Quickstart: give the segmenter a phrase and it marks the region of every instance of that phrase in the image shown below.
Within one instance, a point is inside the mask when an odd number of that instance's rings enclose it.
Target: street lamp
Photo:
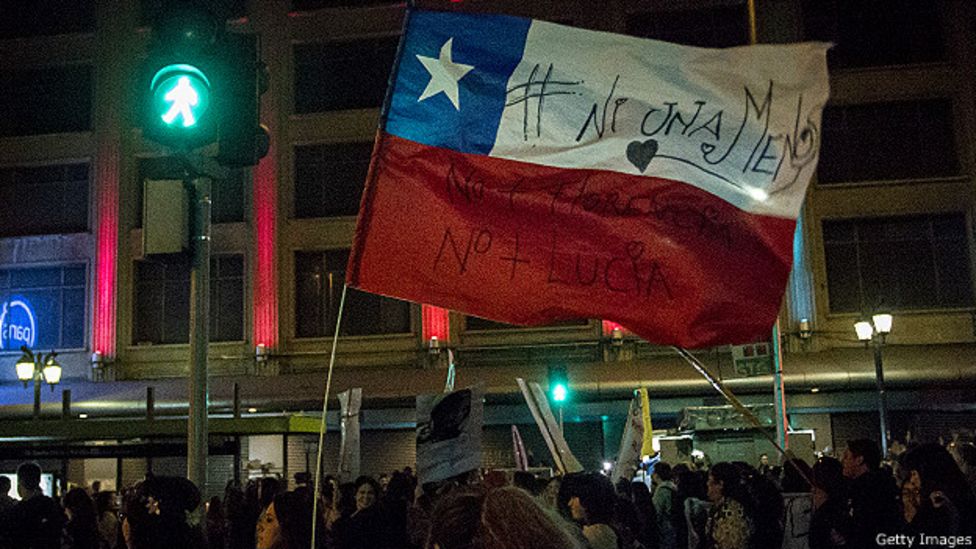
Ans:
[[[56,352],[52,351],[45,355],[39,352],[34,353],[24,345],[20,348],[23,354],[15,365],[18,379],[22,381],[26,389],[29,381],[34,380],[34,407],[33,414],[34,418],[39,418],[41,405],[41,384],[42,380],[50,385],[53,393],[54,386],[60,382],[62,371],[61,365],[55,360]]]
[[[887,410],[886,397],[884,385],[883,362],[882,350],[885,344],[886,336],[890,333],[892,325],[892,315],[885,313],[879,313],[873,315],[870,321],[862,320],[856,323],[854,327],[859,340],[865,342],[865,345],[873,345],[877,390],[878,394],[882,457],[887,457],[888,449]]]

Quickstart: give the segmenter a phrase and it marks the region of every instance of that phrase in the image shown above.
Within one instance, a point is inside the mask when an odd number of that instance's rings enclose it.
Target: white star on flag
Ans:
[[[443,92],[450,100],[457,110],[460,110],[459,102],[458,81],[474,68],[473,66],[453,62],[451,50],[453,37],[445,42],[440,51],[439,58],[428,57],[417,54],[416,56],[430,74],[430,79],[424,91],[418,99],[419,102]]]

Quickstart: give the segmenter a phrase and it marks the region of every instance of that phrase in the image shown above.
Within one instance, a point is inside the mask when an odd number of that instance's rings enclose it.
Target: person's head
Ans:
[[[381,473],[377,479],[378,484],[382,490],[380,491],[385,491],[390,481],[390,476],[385,473]]]
[[[309,492],[305,491],[282,492],[276,495],[273,501],[259,518],[256,528],[256,549],[304,549],[310,546],[311,534],[312,501]],[[324,532],[324,526],[320,516],[317,531]]]
[[[10,478],[6,476],[0,475],[0,495],[6,495],[10,492],[12,485]]]
[[[96,517],[96,513],[94,504],[91,498],[83,488],[72,488],[66,493],[62,499],[62,505],[69,520],[89,523],[94,524]]]
[[[434,509],[426,549],[580,549],[580,544],[568,530],[565,523],[550,511],[546,511],[530,496],[522,490],[511,486],[488,490],[483,487],[468,486],[458,488],[444,495]]]
[[[19,465],[17,469],[18,489],[18,493],[21,498],[27,497],[39,491],[40,490],[41,468],[36,462],[24,462]]]
[[[880,466],[881,456],[877,444],[873,440],[865,439],[855,439],[848,442],[847,447],[842,456],[841,460],[845,477],[852,479],[856,479],[865,473],[876,470]]]
[[[127,546],[131,549],[169,549],[175,547],[182,549],[192,549],[198,546],[202,535],[188,523],[188,514],[195,510],[201,503],[201,494],[192,482],[183,477],[149,476],[124,495],[122,514],[122,530]]]
[[[94,480],[91,485],[91,489],[92,495],[101,491],[101,482],[98,480]]]
[[[112,513],[116,512],[115,492],[109,491],[99,491],[93,498],[94,503],[96,508],[96,512],[100,515],[107,512]]]
[[[710,469],[707,482],[707,495],[709,500],[714,503],[718,503],[725,498],[735,499],[741,503],[745,502],[745,492],[744,479],[740,468],[731,463],[725,462],[721,462],[713,465]]]
[[[960,504],[959,498],[966,496],[969,489],[965,478],[951,454],[943,447],[935,443],[930,443],[917,446],[909,450],[900,457],[900,475],[905,482],[905,487],[917,491],[920,498],[927,499],[935,492],[940,492],[950,499]],[[964,499],[971,499],[971,494]]]
[[[561,485],[561,477],[555,476],[549,479],[545,485],[545,487],[542,492],[541,497],[549,509],[553,510],[557,509],[557,503]]]
[[[801,459],[797,458],[786,460],[782,468],[781,486],[784,493],[801,493],[810,492],[811,488],[808,479],[812,480],[812,471],[809,465]]]
[[[261,509],[266,508],[272,502],[274,498],[281,490],[281,482],[276,477],[262,477],[257,480],[256,487],[257,491],[256,495]]]
[[[616,494],[612,484],[606,476],[598,473],[580,473],[572,483],[564,482],[563,486],[566,490],[567,503],[571,518],[576,521],[585,524],[609,524],[613,519],[613,515],[616,502]]]
[[[835,458],[831,457],[821,457],[814,465],[812,469],[814,486],[812,490],[821,492],[824,500],[843,497],[846,492],[847,482],[843,473],[843,466],[841,462]]]
[[[672,480],[672,468],[670,464],[662,461],[654,465],[652,477],[656,482],[664,482]]]
[[[678,492],[682,498],[695,498],[701,500],[707,500],[707,474],[703,471],[685,471],[677,477]]]
[[[762,454],[761,454],[759,458],[759,462],[760,466],[766,467],[769,466],[769,459],[768,454],[764,453]]]
[[[361,511],[373,506],[376,502],[381,490],[379,485],[372,477],[366,476],[360,476],[355,483],[356,490],[355,495],[356,511]]]

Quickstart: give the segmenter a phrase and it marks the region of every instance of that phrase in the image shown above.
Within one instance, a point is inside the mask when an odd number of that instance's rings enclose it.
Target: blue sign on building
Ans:
[[[0,311],[0,350],[15,350],[23,346],[33,348],[37,340],[37,325],[36,316],[32,306],[26,299],[20,296],[14,296],[3,302]]]

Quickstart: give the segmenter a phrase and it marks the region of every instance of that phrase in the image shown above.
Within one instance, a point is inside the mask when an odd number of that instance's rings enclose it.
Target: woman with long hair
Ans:
[[[964,476],[950,453],[939,444],[931,443],[918,446],[903,454],[900,461],[899,474],[903,481],[904,517],[908,532],[937,536],[976,535],[976,500]]]
[[[150,476],[125,493],[122,514],[122,532],[128,549],[202,549],[206,547],[204,535],[200,528],[189,523],[188,514],[194,511],[201,503],[201,494],[192,482],[182,477]]]
[[[65,549],[99,549],[99,535],[96,509],[94,503],[83,488],[73,488],[65,494],[62,502],[67,519],[64,527],[62,545]]]
[[[256,549],[309,549],[311,541],[311,522],[313,511],[311,496],[307,491],[299,491],[278,493],[259,518],[256,528]],[[316,528],[318,532],[324,532],[322,517],[315,517],[318,522]]]
[[[705,547],[709,549],[749,549],[754,532],[753,507],[744,479],[739,468],[732,464],[723,462],[713,465],[709,472],[707,484],[707,495],[713,506],[706,526]]]
[[[573,536],[568,524],[553,512],[545,509],[523,490],[513,487],[504,487],[491,490],[477,486],[458,488],[444,495],[433,510],[430,534],[425,549],[582,549],[584,545]]]

